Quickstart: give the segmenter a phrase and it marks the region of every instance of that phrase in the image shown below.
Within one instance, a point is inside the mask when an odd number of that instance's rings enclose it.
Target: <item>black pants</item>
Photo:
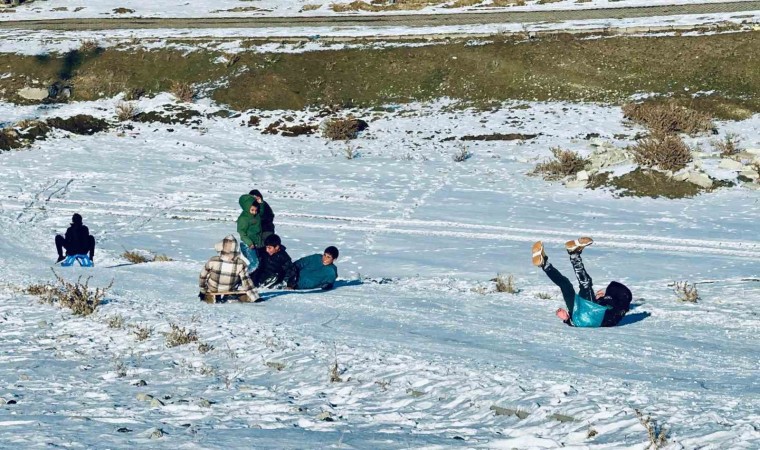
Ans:
[[[84,251],[80,252],[75,252],[67,248],[66,256],[77,254],[89,253],[90,259],[94,259],[95,243],[94,237],[90,235],[87,239],[87,247]],[[63,256],[63,250],[66,246],[64,237],[60,235],[55,235],[55,243],[58,255],[59,256]],[[80,250],[79,248],[74,250]]]
[[[569,313],[572,315],[574,306],[574,301],[576,292],[571,282],[556,269],[551,263],[547,263],[543,268],[544,271],[550,279],[553,282],[560,288]],[[580,254],[570,254],[570,260],[577,279],[579,284],[579,296],[594,302],[595,296],[592,285],[592,280],[585,270]]]

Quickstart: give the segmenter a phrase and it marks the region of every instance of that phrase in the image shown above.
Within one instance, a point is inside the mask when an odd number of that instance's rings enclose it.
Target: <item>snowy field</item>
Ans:
[[[129,17],[222,17],[273,16],[319,16],[341,14],[378,14],[373,12],[359,11],[335,12],[331,6],[351,3],[354,0],[260,0],[256,1],[238,0],[217,0],[213,1],[185,0],[156,0],[148,2],[140,0],[102,0],[95,2],[88,0],[39,0],[14,8],[13,12],[0,10],[0,20],[38,20],[43,19]],[[536,0],[526,0],[525,5],[500,7],[487,0],[473,6],[457,7],[455,1],[442,1],[438,3],[419,9],[392,11],[383,11],[387,14],[421,13],[448,13],[490,11],[539,11],[610,8],[717,3],[726,3],[726,0],[592,0],[580,3],[575,0],[561,0],[553,2],[540,2]]]
[[[757,304],[760,299],[760,192],[738,186],[682,200],[618,198],[606,190],[579,190],[525,175],[557,145],[587,154],[592,150],[584,136],[590,132],[623,147],[638,129],[624,124],[619,108],[579,104],[505,104],[498,112],[449,111],[444,103],[398,106],[393,113],[378,113],[363,136],[351,143],[329,142],[317,135],[290,138],[259,133],[269,122],[290,114],[296,124],[315,115],[309,112],[254,112],[230,119],[206,119],[198,126],[140,124],[91,136],[56,134],[26,150],[0,153],[0,328],[0,404],[0,430],[1,448],[258,448],[309,449],[486,448],[645,449],[649,441],[635,408],[668,429],[672,449],[755,449],[760,447],[760,401]],[[258,187],[276,212],[276,227],[293,259],[334,244],[340,248],[338,288],[328,292],[262,291],[263,303],[210,305],[197,301],[197,276],[217,241],[235,230],[238,195]],[[572,276],[561,243],[581,234],[597,240],[583,255],[598,289],[614,278],[632,287],[635,306],[621,326],[609,329],[576,329],[565,326],[553,314],[562,303],[558,289],[530,263],[530,243],[541,238],[554,265]],[[91,286],[114,284],[102,307],[85,319],[17,291],[31,283],[52,281],[53,235],[64,231],[73,212],[80,212],[98,240],[94,269],[56,268],[66,279],[92,275]],[[116,100],[40,107],[0,104],[3,121],[86,113],[113,119]],[[463,143],[444,138],[500,132],[542,133],[529,141],[465,142],[473,157],[461,163],[452,159]],[[760,115],[746,121],[718,124],[719,132],[739,134],[744,148],[760,147]],[[172,323],[192,329],[214,350],[201,354],[196,343],[168,349],[163,335]],[[169,255],[173,262],[130,265],[119,255],[134,248]],[[678,303],[670,282],[698,282],[699,304]],[[496,273],[513,274],[519,294],[492,292]],[[144,111],[172,101],[167,95],[141,102]],[[137,341],[132,326],[152,327],[149,339]],[[262,117],[259,128],[243,126],[251,113]],[[121,314],[125,327],[109,328],[108,321]],[[337,362],[341,381],[330,382],[331,366]],[[193,106],[207,113],[218,109],[206,104]],[[347,144],[360,156],[346,159]],[[373,112],[355,111],[370,120]]]

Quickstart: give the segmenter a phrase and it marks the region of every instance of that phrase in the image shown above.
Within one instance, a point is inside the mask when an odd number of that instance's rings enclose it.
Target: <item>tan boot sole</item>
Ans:
[[[544,265],[545,260],[545,256],[543,245],[541,241],[538,241],[532,245],[532,261],[533,265],[540,267]]]
[[[581,237],[575,240],[567,241],[565,244],[566,250],[571,253],[575,253],[581,251],[586,247],[590,245],[594,242],[592,238],[588,237]]]

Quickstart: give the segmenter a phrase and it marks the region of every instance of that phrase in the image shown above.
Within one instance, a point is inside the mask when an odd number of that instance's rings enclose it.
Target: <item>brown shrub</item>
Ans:
[[[708,114],[685,107],[679,105],[672,100],[665,103],[653,102],[625,104],[622,109],[625,118],[645,126],[656,133],[672,133],[683,132],[691,135],[703,132],[712,131],[714,127],[712,119]]]
[[[92,314],[101,303],[106,293],[113,286],[113,280],[106,288],[96,288],[94,291],[89,288],[88,284],[91,277],[87,277],[83,283],[81,275],[74,284],[66,280],[53,271],[55,277],[59,284],[58,285],[48,284],[33,284],[24,289],[25,293],[37,296],[44,302],[53,304],[55,303],[68,308],[76,315],[86,316]]]
[[[712,143],[715,149],[720,152],[721,157],[729,157],[737,154],[741,152],[741,150],[738,146],[740,139],[736,136],[729,133],[724,138],[724,140],[720,141],[716,141]]]
[[[348,117],[350,118],[334,118],[329,120],[324,124],[322,133],[324,137],[333,140],[346,140],[355,139],[360,131],[362,131],[368,127],[368,125],[364,120]]]
[[[578,153],[563,149],[559,147],[553,147],[551,151],[555,159],[551,161],[537,164],[533,171],[529,174],[534,175],[540,175],[546,180],[556,180],[564,178],[568,176],[576,174],[587,167],[589,163],[589,159],[581,157]]]
[[[137,108],[133,103],[127,102],[121,102],[117,104],[116,110],[117,118],[121,121],[128,121],[133,119],[138,112]]]
[[[195,94],[194,90],[191,84],[185,82],[177,81],[173,81],[170,90],[173,95],[178,99],[183,102],[191,102]]]
[[[174,347],[198,341],[197,331],[193,329],[188,330],[170,322],[171,331],[165,334],[167,347]]]
[[[515,287],[513,275],[510,274],[506,276],[500,273],[494,280],[496,284],[496,291],[502,293],[507,293],[514,294],[520,291]]]
[[[121,256],[125,259],[134,264],[146,263],[150,261],[146,256],[142,254],[135,251],[125,251]]]
[[[629,148],[638,164],[648,167],[655,167],[663,170],[676,171],[685,167],[692,159],[691,151],[687,145],[683,142],[679,136],[671,134],[659,133],[640,140],[635,146]]]

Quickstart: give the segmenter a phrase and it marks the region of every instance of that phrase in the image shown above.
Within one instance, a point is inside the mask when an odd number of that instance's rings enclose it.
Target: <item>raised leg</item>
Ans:
[[[572,315],[574,304],[575,294],[575,290],[572,283],[555,268],[551,263],[547,262],[542,268],[551,281],[560,288],[569,313]]]
[[[579,284],[579,295],[584,298],[591,301],[595,301],[595,294],[593,290],[592,280],[586,271],[581,257],[580,253],[571,253],[569,256],[574,271]]]

